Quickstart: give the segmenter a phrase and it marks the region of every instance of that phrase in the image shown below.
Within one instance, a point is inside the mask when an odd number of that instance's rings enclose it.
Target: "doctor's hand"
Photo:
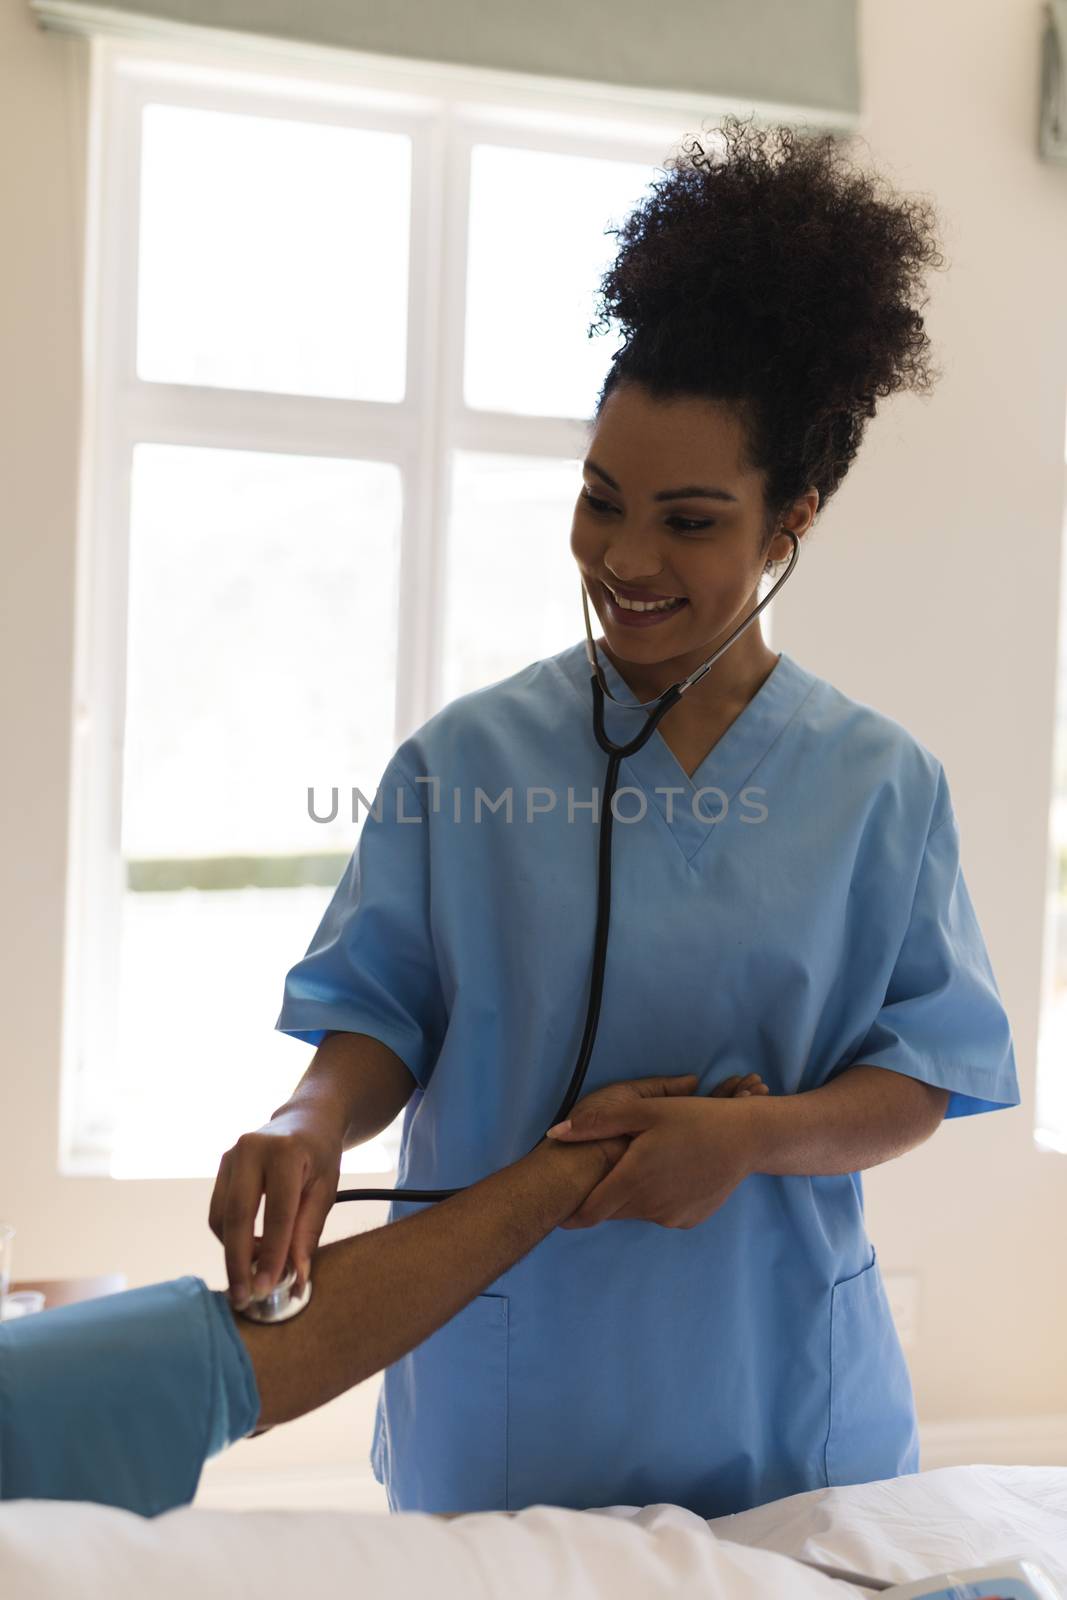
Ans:
[[[562,1142],[593,1140],[612,1144],[620,1137],[630,1140],[613,1167],[563,1227],[592,1227],[605,1220],[646,1220],[672,1227],[691,1228],[717,1210],[753,1168],[754,1153],[747,1107],[732,1102],[770,1091],[755,1074],[722,1082],[705,1097],[683,1090],[683,1097],[654,1099],[622,1092],[631,1086],[621,1083],[592,1093],[577,1104],[569,1120],[548,1135]],[[692,1075],[674,1082],[697,1085]]]
[[[572,1119],[585,1107],[595,1106],[610,1116],[644,1100],[675,1096],[692,1096],[698,1082],[695,1074],[676,1076],[657,1076],[621,1081],[591,1092],[578,1102],[572,1114]],[[598,1142],[610,1169],[625,1153],[629,1143],[628,1138],[622,1136],[608,1137],[592,1130],[587,1136],[589,1142]]]
[[[232,1303],[237,1310],[247,1303],[252,1291],[263,1294],[278,1282],[288,1257],[297,1270],[297,1289],[303,1288],[322,1229],[337,1192],[343,1147],[341,1130],[333,1121],[296,1110],[278,1113],[262,1129],[242,1135],[222,1157],[209,1208],[209,1228],[223,1244]],[[263,1237],[260,1241],[253,1233],[261,1199],[265,1200]]]

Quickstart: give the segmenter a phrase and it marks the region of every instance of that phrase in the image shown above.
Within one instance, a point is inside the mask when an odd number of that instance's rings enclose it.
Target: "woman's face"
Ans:
[[[766,560],[792,554],[792,541],[780,533],[768,552],[760,549],[764,514],[763,473],[741,471],[742,424],[731,408],[722,403],[696,398],[658,400],[634,383],[622,383],[605,400],[589,444],[572,524],[571,547],[611,653],[638,666],[672,663],[679,677],[696,668],[752,608]],[[676,602],[663,610],[633,611],[619,603],[624,599]],[[757,622],[741,636],[761,648]]]

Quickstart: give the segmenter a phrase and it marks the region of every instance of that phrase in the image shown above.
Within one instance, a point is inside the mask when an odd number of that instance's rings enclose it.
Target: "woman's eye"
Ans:
[[[715,526],[714,521],[696,520],[675,516],[669,519],[669,526],[676,527],[678,532],[686,533],[699,531]],[[615,509],[611,504],[583,490],[581,496],[597,514],[601,514]]]
[[[679,532],[694,532],[715,526],[714,521],[696,521],[677,517],[670,519],[671,524],[683,524],[678,529]]]

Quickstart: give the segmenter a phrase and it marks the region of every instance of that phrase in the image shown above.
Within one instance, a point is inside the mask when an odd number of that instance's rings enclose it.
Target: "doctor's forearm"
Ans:
[[[611,1165],[599,1145],[564,1146],[545,1141],[527,1156],[456,1195],[394,1223],[320,1248],[313,1269],[314,1290],[308,1308],[290,1322],[265,1326],[234,1318],[254,1366],[261,1402],[260,1427],[268,1427],[310,1411],[386,1367],[420,1344],[574,1212]]]
[[[394,1121],[409,1100],[417,1083],[403,1061],[384,1043],[365,1033],[327,1031],[306,1071],[287,1102],[273,1113],[272,1120],[293,1112],[309,1116],[340,1132],[345,1150],[375,1136]]]
[[[770,1095],[751,1100],[753,1147],[751,1171],[779,1175],[836,1175],[863,1170],[899,1156],[930,1138],[943,1118],[950,1092],[886,1069],[857,1063],[820,1088],[793,1095]]]

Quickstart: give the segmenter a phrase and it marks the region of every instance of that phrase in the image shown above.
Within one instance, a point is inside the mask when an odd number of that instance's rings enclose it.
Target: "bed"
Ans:
[[[612,1507],[582,1512],[538,1505],[518,1512],[471,1513],[449,1519],[414,1512],[389,1516],[332,1511],[227,1511],[185,1507],[151,1519],[93,1504],[24,1500],[0,1504],[0,1594],[13,1600],[80,1600],[107,1594],[110,1600],[240,1600],[303,1592],[311,1582],[324,1593],[385,1596],[390,1600],[544,1600],[649,1600],[721,1597],[725,1600],[844,1600],[881,1591],[830,1577],[803,1562],[813,1561],[897,1583],[1019,1554],[1038,1559],[1067,1596],[1067,1467],[972,1466],[945,1468],[875,1483],[815,1490],[708,1523],[678,1506]]]

